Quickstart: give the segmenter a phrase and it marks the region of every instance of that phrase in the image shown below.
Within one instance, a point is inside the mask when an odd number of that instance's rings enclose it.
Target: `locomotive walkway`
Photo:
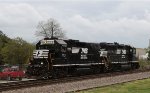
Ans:
[[[87,78],[83,77],[80,77],[67,79],[63,78],[65,79],[53,80],[49,80],[49,82],[51,81],[50,85],[41,86],[44,85],[45,84],[43,84],[40,85],[40,81],[36,87],[34,85],[34,82],[32,82],[32,87],[28,85],[28,88],[26,85],[22,86],[27,88],[13,90],[7,91],[6,91],[3,89],[2,89],[2,85],[0,85],[3,92],[1,93],[63,93],[68,92],[81,90],[86,89],[97,87],[105,86],[114,84],[128,82],[141,79],[150,78],[150,71],[144,71],[144,72],[139,71],[137,72],[126,72],[120,73],[120,72],[108,73],[92,76],[92,75]],[[44,83],[47,84],[49,83]],[[46,82],[48,82],[47,80]],[[18,88],[20,88],[19,86]],[[29,88],[30,87],[32,88]]]

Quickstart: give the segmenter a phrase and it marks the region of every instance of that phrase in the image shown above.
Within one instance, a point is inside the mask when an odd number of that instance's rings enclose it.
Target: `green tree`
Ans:
[[[3,49],[2,47],[1,53],[3,57],[3,62],[10,64],[23,64],[27,63],[28,59],[31,55],[34,48],[34,45],[28,43],[21,38],[18,37],[14,39],[9,41]]]
[[[0,33],[0,66],[3,62],[3,61],[2,51],[1,53],[2,47],[3,49],[8,42],[9,40],[10,42],[10,38],[8,38],[1,30]]]

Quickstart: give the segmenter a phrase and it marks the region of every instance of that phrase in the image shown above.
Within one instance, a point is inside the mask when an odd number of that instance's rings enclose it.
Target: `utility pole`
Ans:
[[[149,46],[148,46],[150,49],[150,38],[149,41]]]
[[[149,45],[147,51],[148,55],[147,59],[150,60],[150,38],[149,41]]]
[[[52,34],[51,38],[53,38],[53,26],[52,29]]]
[[[53,21],[51,25],[53,26],[51,26],[52,28],[52,34],[51,38],[53,38],[54,26],[54,24]]]

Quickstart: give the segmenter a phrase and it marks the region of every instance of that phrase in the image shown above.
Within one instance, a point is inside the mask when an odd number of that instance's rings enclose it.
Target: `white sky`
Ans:
[[[150,38],[150,0],[0,0],[0,30],[1,30],[10,37],[14,38],[15,37],[21,37],[26,40],[30,42],[34,42],[38,40],[38,39],[35,35],[36,27],[39,21],[44,20],[46,20],[50,18],[55,18],[61,25],[61,26],[66,32],[67,37],[71,39],[77,39],[81,41],[96,42],[116,42],[128,44],[138,47],[144,48],[148,47],[148,41]]]

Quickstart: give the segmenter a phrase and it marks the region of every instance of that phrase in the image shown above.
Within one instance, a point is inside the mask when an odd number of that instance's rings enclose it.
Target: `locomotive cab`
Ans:
[[[55,38],[55,39],[46,38],[44,39],[39,41],[36,45],[36,50],[33,51],[33,57],[30,61],[30,64],[27,69],[28,69],[27,72],[28,70],[27,74],[34,76],[44,76],[42,75],[46,72],[50,72],[53,69],[52,66],[53,65],[63,60],[64,59],[65,61],[66,57],[66,51],[67,43],[66,45],[65,41],[61,40]]]

